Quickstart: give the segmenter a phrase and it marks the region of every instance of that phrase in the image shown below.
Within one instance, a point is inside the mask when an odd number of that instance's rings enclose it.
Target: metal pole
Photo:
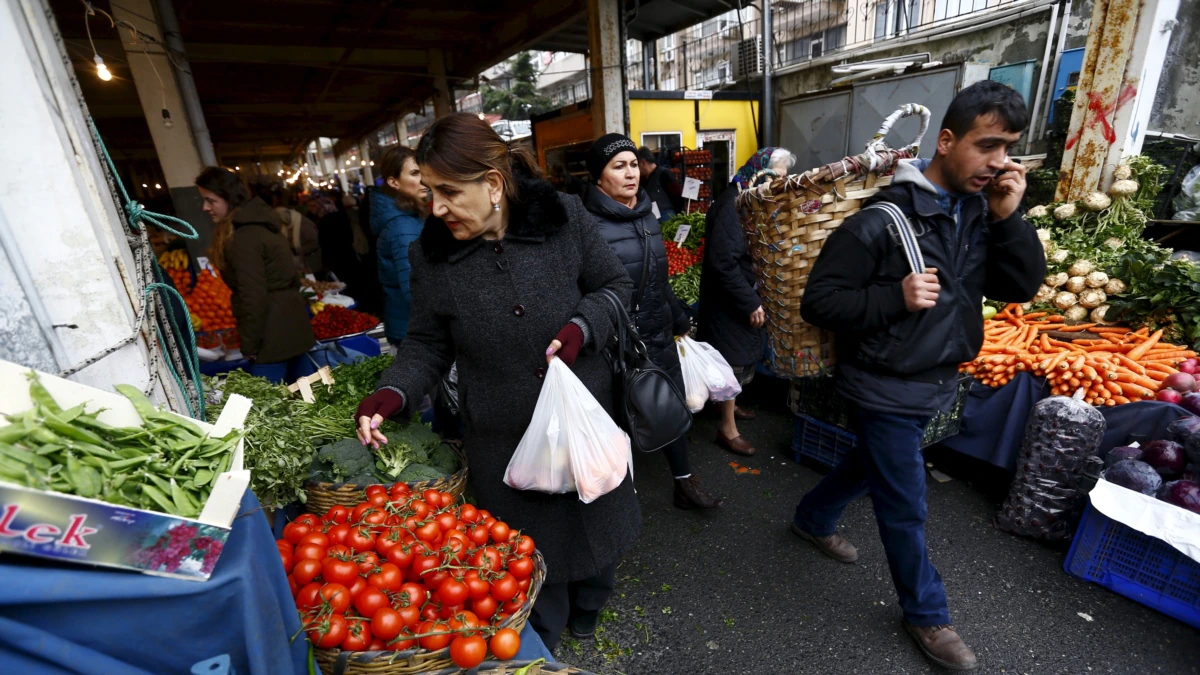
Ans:
[[[642,88],[645,90],[651,90],[651,68],[653,53],[653,46],[656,41],[642,41],[642,61],[643,65],[642,80]]]
[[[774,50],[773,39],[773,15],[772,2],[766,0],[762,5],[763,39],[764,58],[763,63],[763,78],[761,112],[763,146],[768,147],[775,146],[775,130],[772,75]]]
[[[1051,12],[1046,39],[1044,54],[1041,63],[1039,75],[1039,80],[1034,101],[1031,107],[1027,108],[1031,111],[1030,125],[1026,134],[1025,153],[1029,155],[1039,121],[1045,124],[1038,115],[1042,102],[1047,80],[1052,79],[1054,75],[1046,72],[1051,60],[1052,48],[1054,43],[1059,7],[1055,5],[1051,7]]]
[[[1064,4],[1057,45],[1054,54],[1051,77],[1051,82],[1056,82],[1062,54],[1064,49],[1071,16],[1072,0],[1066,0]],[[1045,111],[1034,111],[1034,115],[1042,115],[1044,121],[1038,135],[1039,140],[1043,140],[1052,121],[1048,119],[1050,107],[1055,100],[1056,91],[1052,88],[1047,100]]]
[[[182,40],[178,20],[171,0],[157,0],[157,5],[168,49],[173,53],[169,55],[179,86],[179,91],[192,132],[194,141],[201,159],[205,166],[214,166],[218,164],[212,143]]]

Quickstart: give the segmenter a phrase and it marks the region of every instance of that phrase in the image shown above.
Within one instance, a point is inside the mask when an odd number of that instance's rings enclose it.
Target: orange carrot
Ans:
[[[1163,329],[1159,329],[1152,334],[1147,340],[1130,351],[1128,355],[1130,359],[1136,361],[1140,359],[1156,344],[1163,334]]]
[[[1077,332],[1084,331],[1096,325],[1095,323],[1086,323],[1065,327],[1059,330],[1062,332]]]

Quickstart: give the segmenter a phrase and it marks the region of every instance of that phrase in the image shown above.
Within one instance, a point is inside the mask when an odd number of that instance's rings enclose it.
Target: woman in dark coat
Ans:
[[[631,314],[651,360],[671,376],[681,393],[685,390],[675,337],[689,334],[691,327],[690,318],[668,283],[668,265],[660,226],[653,212],[652,202],[646,191],[640,188],[637,148],[629,138],[619,134],[608,134],[595,141],[587,154],[587,166],[594,180],[583,197],[585,205],[595,218],[600,232],[626,269],[635,287]],[[663,449],[674,477],[674,502],[677,508],[718,508],[722,502],[704,490],[690,468],[686,435]],[[650,260],[646,270],[645,249],[650,246]]]
[[[762,358],[765,341],[765,314],[756,287],[757,281],[735,202],[737,194],[765,176],[785,175],[796,158],[783,148],[763,148],[751,157],[709,209],[706,216],[706,247],[701,279],[698,337],[718,350],[732,368],[743,387],[753,379],[757,364]],[[719,403],[722,416],[716,439],[717,444],[739,455],[754,455],[755,449],[738,431],[736,420],[753,420],[755,414],[737,407],[735,399]]]
[[[252,374],[278,382],[291,381],[316,370],[304,355],[316,344],[307,311],[307,304],[300,292],[299,276],[290,247],[280,234],[280,218],[276,211],[259,198],[250,198],[239,178],[227,169],[208,167],[197,177],[196,183],[203,200],[203,209],[214,221],[214,233],[209,257],[232,292],[231,304],[239,335],[241,353],[254,364],[248,369]]]
[[[357,415],[360,439],[377,446],[387,440],[375,429],[385,417],[408,416],[457,361],[459,399],[472,491],[480,506],[533,537],[546,560],[548,575],[529,620],[551,650],[568,622],[576,635],[593,634],[600,612],[614,588],[617,563],[641,533],[640,513],[630,475],[616,489],[585,505],[573,493],[554,495],[508,488],[503,479],[507,465],[532,418],[551,354],[559,356],[611,415],[613,375],[597,347],[607,343],[615,326],[615,313],[599,291],[609,288],[627,303],[633,285],[577,198],[557,194],[551,184],[539,178],[531,155],[524,149],[512,149],[478,116],[459,113],[440,119],[424,134],[417,152],[423,183],[432,192],[431,216],[410,251],[412,307],[407,336],[400,346],[393,366],[381,376],[379,390],[361,403]]]

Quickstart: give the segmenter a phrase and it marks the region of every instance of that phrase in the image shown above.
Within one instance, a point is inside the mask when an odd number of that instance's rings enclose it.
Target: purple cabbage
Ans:
[[[1110,467],[1117,462],[1123,460],[1142,460],[1144,452],[1140,447],[1126,446],[1118,446],[1110,450],[1106,455],[1104,461],[1106,467]]]
[[[1200,464],[1200,417],[1192,415],[1179,418],[1166,427],[1170,438],[1183,446],[1192,464]]]
[[[1165,484],[1158,493],[1158,499],[1188,510],[1194,513],[1200,514],[1200,483],[1189,480],[1175,480]]]
[[[1104,474],[1104,480],[1147,495],[1154,496],[1163,484],[1162,478],[1154,468],[1147,463],[1137,460],[1128,459],[1119,461],[1107,469]]]
[[[1200,392],[1191,392],[1184,395],[1179,405],[1188,411],[1195,415],[1200,415]]]
[[[1165,476],[1173,476],[1182,472],[1186,464],[1186,457],[1183,447],[1177,442],[1166,440],[1156,440],[1147,443],[1144,447],[1144,461],[1153,467],[1161,474]]]

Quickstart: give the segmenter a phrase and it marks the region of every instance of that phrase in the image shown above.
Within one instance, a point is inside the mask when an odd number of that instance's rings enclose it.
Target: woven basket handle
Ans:
[[[930,123],[931,115],[930,110],[921,104],[909,103],[901,106],[886,118],[879,129],[866,146],[867,152],[873,159],[876,152],[883,151],[887,149],[884,139],[896,122],[903,118],[917,115],[921,116],[920,128],[916,138],[910,146],[916,154]],[[873,160],[871,168],[875,168]]]

